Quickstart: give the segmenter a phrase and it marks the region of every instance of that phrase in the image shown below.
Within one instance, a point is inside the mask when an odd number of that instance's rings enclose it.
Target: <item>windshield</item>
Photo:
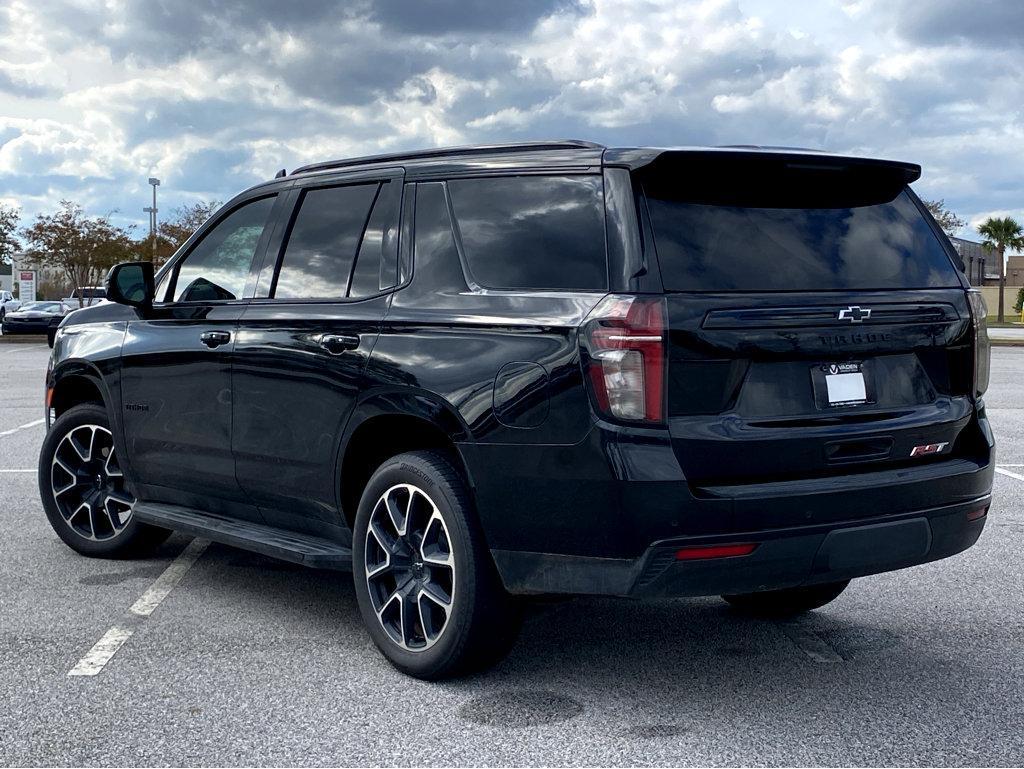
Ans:
[[[38,312],[59,312],[61,308],[61,303],[57,302],[33,302],[25,305],[22,309],[23,310]]]

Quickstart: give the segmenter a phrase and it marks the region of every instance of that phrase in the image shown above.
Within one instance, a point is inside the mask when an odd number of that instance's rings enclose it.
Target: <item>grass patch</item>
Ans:
[[[1004,316],[1005,323],[998,323],[998,315],[991,315],[987,316],[987,324],[989,328],[1024,328],[1024,324],[1020,324],[1020,315],[1016,313],[1010,312]]]

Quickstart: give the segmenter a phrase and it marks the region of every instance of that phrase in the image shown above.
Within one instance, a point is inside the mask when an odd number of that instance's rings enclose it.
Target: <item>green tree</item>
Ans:
[[[1001,218],[995,217],[990,217],[978,227],[978,231],[984,238],[983,244],[987,247],[996,251],[998,256],[999,276],[998,323],[1004,323],[1005,256],[1006,248],[1017,250],[1024,249],[1024,230],[1019,223],[1010,217]]]
[[[1015,312],[1019,314],[1024,310],[1024,285],[1019,289],[1016,301],[1014,307]]]
[[[140,243],[140,252],[149,255],[144,258],[153,260],[157,268],[173,255],[182,244],[221,207],[222,202],[215,201],[202,201],[175,208],[169,221],[160,222],[155,242],[152,236],[147,235]]]
[[[129,232],[110,223],[107,217],[86,218],[81,206],[63,199],[56,214],[39,214],[33,223],[21,232],[28,246],[27,261],[34,266],[53,269],[61,274],[77,292],[80,306],[84,304],[79,287],[97,285],[110,267],[117,263],[131,259],[136,245]]]
[[[945,207],[944,198],[937,201],[923,200],[924,205],[949,238],[953,236],[968,223],[959,217],[953,212]]]
[[[20,216],[20,212],[18,208],[0,203],[0,263],[11,264],[13,254],[19,250],[20,244],[16,236]]]

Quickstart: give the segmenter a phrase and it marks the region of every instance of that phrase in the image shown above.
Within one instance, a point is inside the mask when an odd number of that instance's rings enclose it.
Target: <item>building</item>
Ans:
[[[0,262],[0,291],[8,291],[13,292],[13,271],[11,265]]]
[[[966,274],[970,283],[975,286],[992,285],[989,281],[994,277],[997,286],[999,275],[998,276],[997,256],[993,250],[987,248],[981,243],[956,237],[950,237],[951,242],[963,261]]]
[[[1017,287],[1024,286],[1024,255],[1012,255],[1007,258],[1006,277],[1006,285]]]
[[[27,258],[27,254],[22,252],[12,254],[12,265],[6,268],[12,271],[13,285],[17,286],[18,271],[22,269],[36,271],[36,281],[37,299],[57,299],[69,295],[66,278],[60,270],[52,267],[30,264]]]

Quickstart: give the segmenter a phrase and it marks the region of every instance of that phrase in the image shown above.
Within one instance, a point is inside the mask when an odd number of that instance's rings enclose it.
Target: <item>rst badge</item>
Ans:
[[[911,449],[910,456],[915,457],[942,453],[949,445],[948,441],[947,442],[936,443],[916,446]]]

